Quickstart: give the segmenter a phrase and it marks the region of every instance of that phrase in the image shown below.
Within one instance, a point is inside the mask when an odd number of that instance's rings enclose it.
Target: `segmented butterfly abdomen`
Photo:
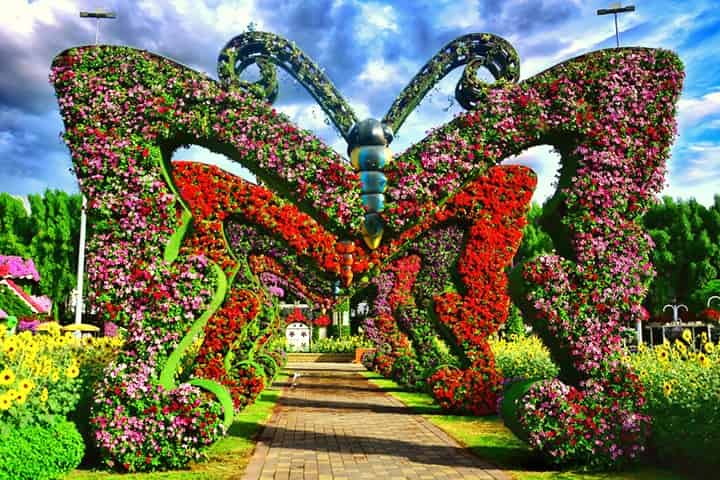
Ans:
[[[387,187],[387,181],[384,171],[385,166],[392,160],[392,153],[388,146],[392,141],[393,137],[392,130],[387,126],[374,119],[366,119],[353,126],[349,134],[349,142],[348,151],[353,167],[360,173],[362,200],[365,211],[365,215],[363,227],[363,238],[370,249],[376,249],[379,245],[383,235],[384,227],[380,214],[384,209],[385,198],[384,193]]]

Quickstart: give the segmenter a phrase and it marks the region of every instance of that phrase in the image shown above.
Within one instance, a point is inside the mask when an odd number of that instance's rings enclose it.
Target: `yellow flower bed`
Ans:
[[[538,337],[534,336],[514,337],[509,340],[497,338],[490,340],[490,345],[495,357],[496,367],[504,378],[508,379],[517,378],[524,378],[528,380],[554,378],[558,373],[558,368],[551,360],[549,351]]]
[[[652,417],[652,441],[660,457],[689,465],[705,465],[714,461],[720,468],[720,461],[710,458],[720,442],[720,348],[709,341],[705,333],[701,334],[698,345],[693,344],[690,332],[686,330],[678,341],[650,348],[642,345],[637,354],[628,355],[629,360],[636,370],[645,389],[648,412]]]
[[[7,335],[4,326],[0,326],[0,423],[18,423],[23,425],[39,420],[49,421],[53,415],[65,415],[73,410],[79,397],[79,390],[81,386],[81,375],[98,369],[102,370],[113,357],[122,344],[122,340],[114,338],[88,339],[79,340],[69,333],[62,335],[58,326],[46,333],[34,335],[28,331],[17,335]]]

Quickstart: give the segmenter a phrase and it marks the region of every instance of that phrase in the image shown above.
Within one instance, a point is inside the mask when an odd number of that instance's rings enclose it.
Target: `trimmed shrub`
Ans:
[[[0,444],[0,480],[40,480],[60,478],[79,465],[84,453],[84,445],[82,437],[73,423],[63,419],[59,419],[49,425],[36,425],[21,427],[13,427],[3,426],[3,440]]]
[[[358,336],[346,336],[348,337],[336,338],[330,338],[320,339],[310,345],[310,352],[317,353],[354,353],[357,348],[370,348],[374,347],[373,343],[364,337]]]

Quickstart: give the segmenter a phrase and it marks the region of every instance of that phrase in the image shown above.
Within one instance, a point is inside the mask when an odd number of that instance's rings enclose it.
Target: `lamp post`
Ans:
[[[75,308],[75,323],[78,324],[82,323],[83,303],[83,288],[84,266],[84,254],[86,239],[86,228],[87,218],[86,214],[87,206],[86,196],[82,195],[80,227],[79,249],[78,256],[77,283],[77,292]],[[80,18],[96,18],[96,23],[95,46],[99,41],[99,25],[101,19],[112,19],[116,18],[116,13],[108,11],[80,11]]]
[[[678,324],[679,322],[679,313],[678,313],[681,308],[684,308],[686,312],[688,311],[688,307],[683,304],[677,305],[675,301],[673,304],[669,304],[664,306],[663,308],[663,312],[664,312],[668,309],[666,308],[671,308],[673,311],[673,323]]]
[[[606,9],[598,9],[596,14],[600,16],[604,15],[613,14],[614,16],[614,20],[616,36],[616,47],[619,48],[619,34],[617,16],[620,13],[624,13],[631,12],[635,11],[635,6],[631,5],[623,7],[618,3]]]
[[[96,26],[95,45],[97,45],[99,41],[99,27],[101,19],[116,19],[116,13],[111,11],[95,10],[97,11],[80,11],[80,18],[96,18]]]

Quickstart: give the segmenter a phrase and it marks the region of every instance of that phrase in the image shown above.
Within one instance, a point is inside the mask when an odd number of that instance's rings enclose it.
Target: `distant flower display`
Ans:
[[[0,255],[0,278],[20,279],[27,280],[32,280],[36,282],[40,280],[40,276],[32,259],[24,259],[18,256],[10,256]]]

